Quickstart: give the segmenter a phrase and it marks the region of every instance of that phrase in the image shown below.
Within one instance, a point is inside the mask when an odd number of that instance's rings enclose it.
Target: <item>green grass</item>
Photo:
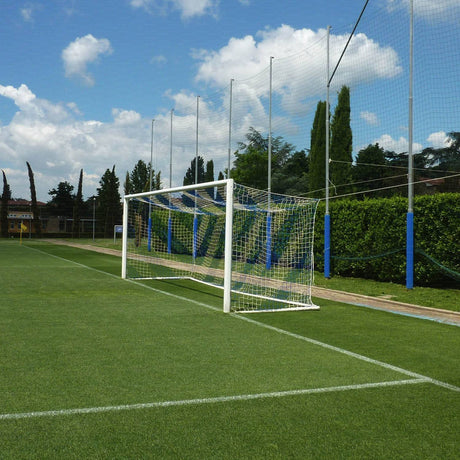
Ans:
[[[329,279],[325,279],[322,273],[316,272],[314,279],[315,286],[375,297],[381,297],[401,302],[435,308],[443,309],[460,312],[460,289],[446,288],[415,287],[409,290],[405,286],[398,284],[381,282],[370,280],[346,277],[334,276]],[[97,239],[94,243],[91,239],[72,240],[84,244],[89,244],[114,249],[121,250],[121,240],[119,237],[114,245],[113,239]],[[184,256],[184,261],[187,261],[190,257]]]
[[[34,241],[19,246],[17,241],[0,241],[0,366],[0,455],[1,459],[84,458],[403,458],[458,458],[460,392],[431,382],[363,388],[247,400],[230,399],[164,407],[11,419],[1,418],[1,414],[21,413],[212,398],[399,381],[415,378],[398,370],[369,360],[377,360],[460,388],[459,361],[460,331],[458,327],[318,299],[322,309],[317,312],[297,312],[240,316],[222,314],[220,292],[189,282],[154,282],[134,283],[120,279],[120,258]],[[330,348],[300,339],[304,337],[324,343]],[[360,360],[349,352],[370,358]]]

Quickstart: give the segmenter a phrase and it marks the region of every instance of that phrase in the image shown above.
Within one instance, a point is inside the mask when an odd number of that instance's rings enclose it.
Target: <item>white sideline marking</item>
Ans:
[[[181,400],[163,401],[148,403],[99,407],[69,409],[20,413],[0,414],[0,420],[37,418],[42,417],[50,417],[83,414],[88,414],[145,409],[156,408],[184,406],[253,400],[271,398],[278,398],[282,397],[321,393],[338,392],[353,390],[385,387],[425,383],[430,380],[418,379],[411,380],[403,380],[341,386],[307,389],[292,390],[266,393],[226,396]]]
[[[369,363],[400,373],[413,378],[422,380],[453,391],[460,392],[460,387],[455,386],[390,364],[380,361],[322,342],[272,326],[238,314],[230,313],[229,316],[245,321],[266,329],[322,347],[357,359]],[[132,280],[126,279],[126,281],[161,294],[200,306],[216,311],[222,311],[219,308],[197,301],[149,286]],[[120,280],[119,276],[106,272],[51,254],[45,252],[38,249],[24,246],[44,254],[76,265]]]

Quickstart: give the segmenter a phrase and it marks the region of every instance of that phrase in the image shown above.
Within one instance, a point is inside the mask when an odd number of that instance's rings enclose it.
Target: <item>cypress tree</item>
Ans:
[[[318,102],[311,133],[311,140],[309,160],[309,171],[308,176],[309,190],[312,191],[323,189],[325,185],[325,159],[326,137],[326,102],[323,101]],[[313,195],[319,197],[323,197],[323,192],[318,192]]]
[[[30,184],[31,198],[31,208],[33,215],[33,222],[35,233],[37,237],[41,237],[41,225],[39,217],[38,204],[37,206],[36,192],[34,180],[34,175],[31,167],[29,163],[30,162],[26,162],[27,165]]]
[[[330,180],[335,186],[339,186],[351,183],[352,179],[352,133],[350,123],[350,90],[348,86],[343,86],[340,91],[338,97],[338,102],[331,123],[331,134],[330,157],[332,161],[330,169]]]
[[[2,169],[3,179],[3,191],[1,199],[1,236],[7,238],[8,236],[8,203],[11,198],[11,193],[9,185],[7,181],[6,174]]]
[[[82,194],[83,168],[82,170],[81,168],[78,186],[77,194],[75,198],[73,212],[73,217],[72,236],[73,238],[80,237],[80,229],[81,209],[83,205]]]

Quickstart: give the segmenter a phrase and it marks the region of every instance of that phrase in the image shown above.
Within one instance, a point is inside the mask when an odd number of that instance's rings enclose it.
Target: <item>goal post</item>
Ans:
[[[236,184],[232,179],[211,182],[128,195],[124,197],[123,216],[122,278],[147,279],[188,279],[223,289],[223,310],[242,312],[290,310],[295,309],[319,309],[311,300],[311,288],[313,280],[313,232],[317,200],[274,194]]]

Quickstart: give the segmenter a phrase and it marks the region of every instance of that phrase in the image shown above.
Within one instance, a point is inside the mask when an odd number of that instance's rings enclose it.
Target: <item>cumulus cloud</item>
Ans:
[[[418,0],[413,2],[414,8],[414,14],[425,19],[432,21],[440,21],[449,20],[460,14],[460,2],[457,0]],[[410,0],[387,0],[387,5],[389,10],[392,11],[403,9],[408,11],[410,7]]]
[[[395,152],[396,153],[401,153],[408,152],[408,148],[409,144],[408,139],[402,136],[398,139],[394,139],[391,135],[387,134],[383,134],[378,140],[374,140],[373,144],[377,143],[386,150]],[[412,148],[414,153],[420,152],[424,147],[420,144],[414,142]]]
[[[188,19],[205,15],[215,15],[216,13],[219,2],[218,0],[130,0],[131,6],[135,8],[141,8],[151,13],[156,12],[162,14],[166,14],[170,11],[178,11],[183,19]]]
[[[42,201],[48,201],[48,191],[62,181],[67,180],[76,186],[80,169],[84,168],[84,192],[88,195],[93,194],[104,171],[116,164],[119,177],[123,178],[125,172],[132,169],[133,165],[145,153],[150,152],[148,121],[141,118],[140,114],[131,110],[116,109],[112,110],[113,120],[108,122],[102,122],[95,120],[82,120],[76,117],[79,111],[75,103],[57,104],[39,98],[24,84],[18,88],[0,85],[0,95],[10,99],[20,108],[8,125],[0,125],[0,163],[7,173],[8,181],[11,185],[13,196],[29,196],[27,176],[25,166],[26,161],[30,162],[36,175],[37,194]]]
[[[375,113],[367,111],[362,111],[360,114],[360,118],[364,120],[367,124],[374,126],[378,125],[379,123],[377,115]]]
[[[436,132],[429,135],[427,139],[431,147],[436,149],[448,147],[452,144],[453,141],[451,137],[443,131],[439,131],[441,132]]]
[[[260,74],[265,71],[266,75],[270,62],[270,57],[274,56],[273,67],[273,91],[281,97],[285,110],[300,113],[309,108],[305,101],[309,98],[323,97],[325,89],[326,55],[326,31],[322,29],[315,31],[308,29],[295,29],[287,25],[283,25],[278,28],[261,31],[254,36],[248,35],[242,38],[231,38],[225,46],[218,50],[194,50],[192,55],[199,63],[196,81],[219,87],[227,86],[231,78],[245,86],[247,91],[263,95],[268,94],[268,77]],[[346,55],[333,81],[332,89],[337,90],[344,84],[351,87],[381,79],[393,78],[399,75],[402,71],[398,55],[393,48],[382,46],[362,33],[356,35],[351,42]],[[331,35],[330,40],[331,62],[337,61],[348,38],[348,35]]]
[[[93,76],[89,73],[87,68],[90,63],[96,62],[101,55],[110,55],[113,51],[109,40],[104,38],[100,39],[95,38],[93,35],[89,34],[83,37],[79,37],[69,44],[62,52],[62,58],[64,65],[65,73],[66,77],[76,77],[80,79],[89,86],[93,86],[95,82]]]

